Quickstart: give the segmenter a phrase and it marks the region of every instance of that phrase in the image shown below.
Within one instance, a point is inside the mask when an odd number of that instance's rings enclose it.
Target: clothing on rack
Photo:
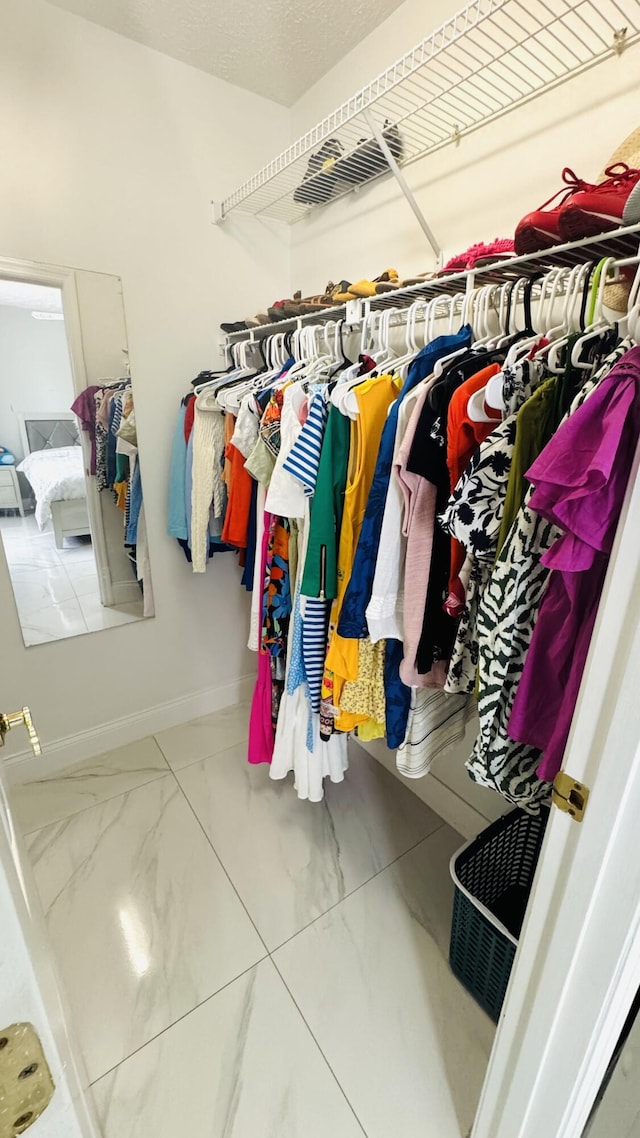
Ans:
[[[206,563],[203,524],[214,517],[222,535],[249,554],[242,582],[253,589],[248,647],[258,652],[258,674],[251,710],[249,761],[271,763],[270,777],[283,778],[292,770],[298,796],[319,801],[325,777],[341,782],[347,765],[346,738],[354,730],[363,741],[384,737],[397,751],[398,770],[419,778],[463,736],[478,704],[479,732],[467,764],[470,777],[534,814],[549,800],[551,782],[562,760],[615,530],[640,430],[640,351],[597,316],[595,334],[568,325],[549,334],[531,325],[531,280],[525,291],[525,332],[510,329],[511,299],[502,328],[473,327],[501,285],[491,284],[465,307],[458,332],[454,330],[459,301],[436,294],[424,316],[425,345],[417,348],[413,313],[406,323],[406,351],[391,349],[388,321],[365,317],[359,361],[350,365],[328,328],[300,329],[289,338],[274,336],[263,343],[261,366],[251,365],[246,341],[235,349],[230,371],[211,377],[177,417],[169,527],[176,537],[190,527],[179,502],[191,403],[195,431],[201,411],[208,428],[205,463],[199,450],[197,478],[199,569]],[[443,308],[450,331],[437,337],[430,332]],[[566,269],[566,290],[579,280]]]
[[[116,504],[122,515],[124,545],[143,593],[145,615],[152,615],[153,607],[146,527],[137,440],[135,413],[130,378],[91,385],[79,394],[71,406],[91,444],[90,474],[95,477],[98,491],[112,493]],[[182,519],[180,513],[173,507],[170,526],[182,537]],[[180,442],[177,430],[172,451],[171,476],[176,477],[175,464]],[[184,428],[184,416],[180,425]]]

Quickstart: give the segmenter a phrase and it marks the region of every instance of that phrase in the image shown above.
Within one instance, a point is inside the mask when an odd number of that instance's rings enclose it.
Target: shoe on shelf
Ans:
[[[335,174],[338,182],[353,185],[365,182],[389,169],[387,158],[375,138],[361,138],[352,151],[337,161],[335,168]],[[397,126],[386,119],[382,133],[391,153],[396,161],[402,160],[404,145]]]
[[[351,294],[350,298],[369,298],[390,291],[394,290],[399,287],[399,279],[397,270],[391,268],[386,270],[378,277],[371,281],[364,279],[350,285],[347,291]]]
[[[344,148],[336,138],[328,138],[323,143],[319,150],[310,156],[302,182],[294,191],[293,198],[297,203],[312,205],[325,203],[333,197],[337,189],[337,178],[335,170],[336,161],[342,155]]]
[[[450,258],[437,275],[447,275],[468,270],[481,265],[504,259],[514,254],[514,241],[510,238],[497,238],[488,243],[482,242],[476,243],[462,253]]]
[[[221,330],[227,334],[229,334],[237,332],[247,330],[248,326],[247,321],[237,321],[235,322],[225,322],[220,324]]]
[[[267,312],[271,323],[285,319],[284,308],[285,300],[280,300],[275,302],[270,306],[268,307]]]
[[[425,284],[438,277],[438,271],[432,270],[420,274],[402,279],[400,283],[401,288],[413,287],[419,285]]]
[[[346,303],[347,301],[356,298],[350,291],[351,283],[344,279],[336,283],[328,282],[324,298],[327,302],[327,306],[335,306]]]
[[[594,190],[594,185],[579,178],[569,167],[565,167],[561,173],[565,188],[558,191],[540,207],[525,216],[516,227],[514,244],[516,255],[520,256],[540,251],[561,243],[567,239],[560,232],[560,216],[576,194],[588,193]]]
[[[561,240],[567,242],[599,234],[615,228],[640,222],[640,169],[630,167],[624,162],[619,162],[605,168],[605,179],[599,184],[574,193],[559,210],[559,226]]]
[[[480,242],[470,250],[466,268],[470,269],[505,259],[515,255],[514,239],[509,238],[497,238],[488,243]]]

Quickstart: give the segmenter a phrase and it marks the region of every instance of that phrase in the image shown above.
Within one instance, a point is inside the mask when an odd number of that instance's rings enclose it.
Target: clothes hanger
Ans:
[[[571,366],[579,370],[592,370],[594,359],[582,359],[585,348],[602,339],[602,333],[612,328],[612,323],[605,314],[604,307],[604,293],[607,282],[608,269],[615,264],[615,258],[611,257],[601,260],[595,270],[587,321],[591,315],[591,323],[577,340],[573,346],[571,354]]]
[[[254,383],[256,375],[262,374],[262,370],[256,370],[255,364],[249,362],[248,357],[249,350],[254,351],[256,341],[250,340],[241,342],[239,356],[240,370],[231,378],[226,379],[215,387],[215,394],[218,404],[223,411],[235,414],[239,412],[241,400]]]
[[[585,265],[577,267],[578,278],[576,276],[576,269],[572,270],[569,279],[563,312],[563,324],[548,329],[546,337],[551,343],[539,353],[546,359],[546,367],[550,373],[560,376],[565,376],[568,362],[563,360],[562,355],[571,338],[577,331],[573,318],[574,300],[577,291],[576,284],[577,279],[581,282],[582,296],[582,301],[578,319],[580,321],[586,305],[585,292],[589,275],[585,273]],[[603,261],[596,266],[591,284],[591,294],[595,302]],[[588,317],[589,325],[586,331],[590,330],[591,317]],[[592,311],[592,303],[589,299],[589,310]],[[581,330],[585,332],[584,325]]]
[[[546,315],[546,329],[544,329],[544,337],[548,342],[540,351],[541,358],[546,358],[548,370],[559,375],[564,373],[565,365],[561,360],[561,354],[570,337],[575,334],[574,311],[578,288],[582,281],[584,266],[575,266],[571,269],[557,270]],[[561,288],[564,288],[564,298],[561,312],[560,323],[552,326],[553,308],[556,297]]]
[[[346,353],[343,336],[345,323],[344,319],[340,319],[337,323],[339,338],[340,353],[343,368],[349,367],[353,366],[353,361],[350,360]]]
[[[495,294],[496,286],[490,283],[479,290],[477,313],[476,316],[478,327],[478,334],[472,345],[473,350],[486,346],[494,339],[495,333],[490,326],[490,318],[491,307]]]
[[[453,293],[452,316],[449,329],[451,334],[453,331],[453,320],[455,317],[455,311],[459,301],[461,305],[461,332],[467,325],[470,332],[472,327],[470,318],[471,314],[470,298],[474,294],[460,293]],[[436,361],[434,368],[433,375],[436,381],[441,378],[446,368],[456,359],[463,356],[471,349],[468,346],[460,348]]]
[[[395,360],[395,369],[404,380],[411,364],[420,350],[417,341],[417,320],[419,312],[424,308],[425,302],[421,299],[413,302],[406,311],[405,326],[405,352]]]
[[[536,332],[533,324],[532,311],[532,294],[534,285],[543,278],[544,274],[538,273],[528,277],[518,278],[515,285],[515,305],[517,309],[519,292],[521,288],[523,296],[524,326],[522,332],[514,328],[511,347],[508,348],[503,367],[513,367],[520,357],[527,354],[532,348],[536,346],[540,338],[540,332]]]
[[[358,410],[357,399],[351,394],[354,388],[374,377],[370,375],[360,375],[360,363],[347,370],[337,383],[330,395],[331,402],[342,414],[353,420],[357,419]],[[361,334],[360,356],[369,355],[377,361],[378,342],[377,335],[379,313],[372,313],[369,304],[365,303]]]

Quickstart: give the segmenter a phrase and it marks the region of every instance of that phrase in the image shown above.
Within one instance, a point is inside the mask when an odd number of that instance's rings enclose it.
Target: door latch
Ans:
[[[16,1138],[24,1133],[43,1113],[51,1101],[55,1090],[53,1079],[45,1057],[41,1042],[33,1026],[28,1023],[19,1023],[0,1029],[0,1138]]]
[[[29,707],[25,706],[19,711],[11,713],[0,713],[0,746],[4,745],[6,732],[17,726],[25,725],[35,757],[42,753],[39,738],[35,728]]]
[[[564,771],[560,771],[554,780],[552,794],[552,803],[560,810],[567,813],[577,822],[581,822],[584,816],[590,792],[588,787],[578,781]]]

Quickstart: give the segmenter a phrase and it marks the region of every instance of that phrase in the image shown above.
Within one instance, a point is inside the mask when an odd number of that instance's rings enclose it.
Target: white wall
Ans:
[[[216,692],[255,666],[245,652],[246,602],[233,555],[219,556],[205,576],[193,576],[176,543],[165,535],[168,463],[178,401],[197,371],[217,360],[218,322],[256,310],[266,299],[285,295],[289,284],[288,235],[245,219],[218,229],[210,224],[210,198],[220,198],[288,142],[287,111],[37,0],[5,1],[0,6],[0,120],[2,124],[2,176],[0,180],[0,255],[111,273],[122,276],[140,441],[157,619],[30,649],[23,646],[5,565],[0,561],[0,610],[3,620],[0,707],[30,703],[45,746],[78,732],[87,752],[96,746],[84,733],[117,716],[124,717],[123,732],[132,736],[149,728],[126,718],[184,696],[174,715],[180,717],[206,710]]]
[[[407,179],[447,257],[477,241],[512,235],[519,218],[546,200],[561,187],[561,171],[566,164],[585,178],[596,178],[619,143],[639,124],[640,44],[548,94],[405,170]],[[317,218],[293,226],[292,285],[303,288],[303,295],[320,290],[329,278],[357,280],[393,266],[406,276],[435,266],[430,247],[391,177],[369,188],[354,193],[318,212]],[[461,0],[408,0],[322,79],[293,108],[293,130],[300,135],[462,7]]]
[[[407,179],[447,257],[477,241],[512,235],[519,218],[549,198],[561,185],[561,169],[568,164],[580,175],[594,180],[619,142],[640,123],[640,46],[635,46],[541,98],[405,170]],[[303,295],[320,291],[328,279],[374,277],[387,267],[396,267],[402,276],[435,267],[435,257],[391,176],[331,204],[292,228],[292,287],[303,289]],[[293,107],[293,129],[296,136],[307,130],[461,8],[461,0],[439,0],[426,6],[423,0],[408,0],[323,78]],[[466,740],[436,762],[432,775],[408,785],[468,838],[507,808],[499,796],[470,782],[463,765],[471,750],[472,735],[468,731]],[[395,769],[395,756],[380,742],[365,747],[390,769]]]
[[[72,379],[63,321],[33,319],[30,310],[0,305],[0,444],[11,450],[19,462],[24,456],[17,416],[21,413],[69,410],[74,397]]]

